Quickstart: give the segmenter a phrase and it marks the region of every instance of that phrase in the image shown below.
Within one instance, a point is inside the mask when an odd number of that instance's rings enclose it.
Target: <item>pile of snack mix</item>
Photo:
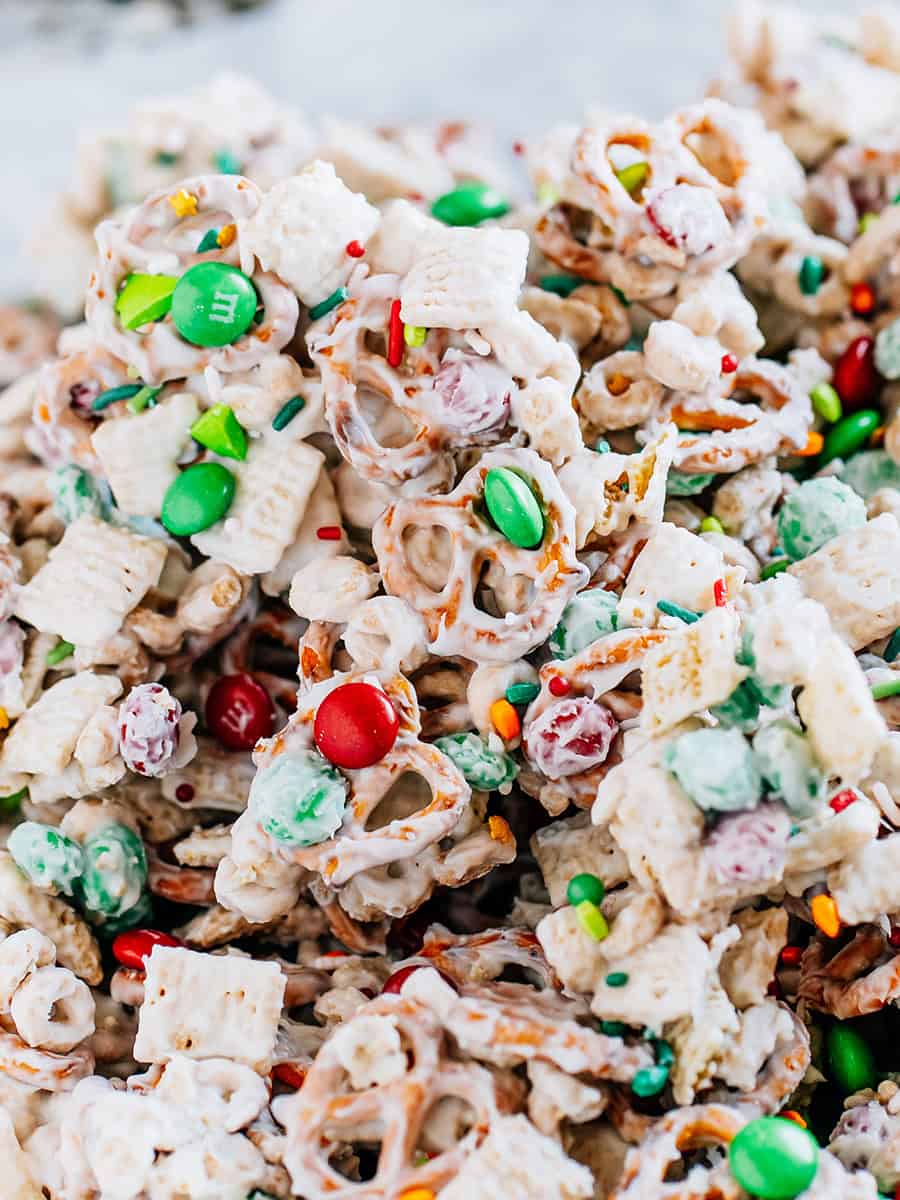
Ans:
[[[747,3],[732,17],[729,61],[709,98],[655,123],[609,112],[516,145],[531,174],[530,199],[516,204],[500,150],[467,124],[379,129],[335,119],[312,125],[245,78],[221,77],[190,95],[139,105],[122,128],[81,144],[71,185],[35,243],[41,305],[0,313],[0,881],[0,1194],[4,1200],[866,1200],[900,1195],[900,411],[900,8],[881,5],[829,28],[781,7]]]

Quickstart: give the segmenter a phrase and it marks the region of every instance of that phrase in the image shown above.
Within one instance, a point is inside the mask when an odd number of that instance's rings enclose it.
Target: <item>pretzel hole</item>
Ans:
[[[377,442],[386,449],[404,447],[416,439],[416,428],[399,407],[373,389],[359,388],[357,395],[358,404],[366,422]]]
[[[389,825],[392,821],[406,819],[425,808],[431,802],[432,794],[430,786],[422,776],[408,770],[400,775],[370,813],[365,824],[365,831],[372,831]]]
[[[628,137],[622,137],[608,143],[606,152],[608,161],[614,172],[618,174],[630,167],[641,163],[646,166],[646,172],[640,182],[626,189],[633,200],[638,203],[642,203],[642,198],[652,179],[652,169],[649,162],[650,140],[640,134]]]
[[[733,146],[725,136],[707,121],[686,133],[682,140],[684,145],[693,155],[704,169],[726,188],[734,187],[742,177],[745,165],[737,155]]]
[[[507,614],[520,615],[533,606],[536,601],[534,582],[530,577],[518,574],[509,574],[495,563],[489,561],[482,564],[473,598],[476,609],[495,619],[503,619]]]
[[[431,1155],[453,1149],[478,1122],[478,1115],[474,1107],[464,1098],[456,1096],[445,1096],[433,1103],[426,1112],[422,1122],[418,1148]]]
[[[412,526],[404,529],[401,540],[407,566],[419,582],[432,592],[440,593],[447,583],[453,557],[453,539],[449,531],[441,525],[427,526]]]

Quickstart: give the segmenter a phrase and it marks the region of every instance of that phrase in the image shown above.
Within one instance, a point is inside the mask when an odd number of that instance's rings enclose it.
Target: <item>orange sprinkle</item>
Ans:
[[[813,898],[810,905],[811,913],[815,924],[828,938],[836,938],[841,930],[841,922],[836,904],[833,898],[823,892]]]
[[[816,431],[810,431],[805,446],[801,449],[794,452],[801,457],[810,457],[818,455],[822,451],[824,444],[824,439],[822,435]]]
[[[495,730],[503,740],[508,741],[517,737],[521,730],[520,719],[516,710],[504,697],[494,702],[490,707],[490,717]]]
[[[234,242],[236,235],[236,224],[226,224],[219,232],[217,236],[217,244],[222,248],[226,248]]]
[[[785,1110],[778,1114],[782,1118],[792,1121],[804,1129],[808,1127],[806,1120],[795,1110]]]
[[[4,707],[0,706],[0,730],[4,730],[9,727],[10,722],[8,714]],[[494,836],[492,829],[491,836]],[[490,819],[494,821],[494,818]]]
[[[168,197],[168,201],[179,219],[189,216],[197,215],[198,197],[192,193],[188,192],[184,189],[180,189],[178,192]]]
[[[723,431],[728,432],[750,427],[755,423],[753,419],[744,417],[733,413],[720,413],[713,410],[688,410],[680,405],[675,405],[670,411],[669,416],[679,429],[684,431],[701,432]]]
[[[50,421],[50,412],[48,406],[44,403],[40,404],[38,411],[39,415],[42,422],[46,423]]]
[[[885,425],[879,425],[872,433],[869,440],[869,444],[874,447],[882,445],[885,437]]]
[[[414,1187],[404,1190],[400,1195],[399,1200],[435,1200],[435,1193],[430,1188],[422,1187]]]
[[[501,816],[493,815],[488,818],[489,833],[492,839],[505,843],[513,842],[513,836],[508,822]]]
[[[623,394],[631,387],[631,380],[626,376],[619,372],[614,372],[606,382],[608,391],[614,396],[618,396]]]

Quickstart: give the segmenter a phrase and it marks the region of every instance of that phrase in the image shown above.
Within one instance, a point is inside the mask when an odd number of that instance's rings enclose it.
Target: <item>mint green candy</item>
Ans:
[[[204,412],[191,428],[191,436],[198,442],[220,456],[227,457],[242,461],[246,458],[248,446],[247,434],[228,405],[218,404]]]
[[[848,459],[865,445],[882,421],[881,413],[875,409],[864,409],[845,416],[832,427],[825,436],[823,448],[817,460],[819,466],[825,465],[836,458]]]
[[[76,890],[81,903],[88,912],[104,918],[119,918],[138,904],[146,887],[148,868],[142,840],[131,828],[118,823],[111,823],[88,836],[83,843],[84,871],[77,883]]]
[[[792,816],[802,819],[811,816],[822,807],[825,798],[826,780],[814,757],[809,743],[798,728],[785,721],[778,721],[762,727],[753,739],[753,752],[763,781],[772,792],[782,800]]]
[[[542,540],[544,532],[544,519],[537,499],[525,479],[510,468],[501,467],[488,470],[484,484],[484,500],[489,514],[498,530],[515,546],[528,549],[536,548]]]
[[[874,354],[875,364],[880,374],[889,380],[900,379],[900,319],[896,319],[890,324],[884,327],[876,336]]]
[[[349,784],[343,775],[314,750],[302,750],[279,755],[272,764],[259,770],[251,785],[249,803],[258,816],[263,830],[281,844],[298,847],[317,845],[333,836],[342,824]]]
[[[72,464],[59,468],[50,475],[49,484],[53,500],[54,513],[67,525],[86,515],[102,520],[108,520],[111,513],[112,503],[108,486],[83,469]]]
[[[819,1147],[814,1137],[794,1121],[778,1117],[767,1116],[753,1120],[737,1133],[728,1148],[728,1161],[731,1174],[743,1190],[759,1200],[793,1200],[808,1188],[816,1177],[819,1161]]]
[[[481,791],[491,791],[512,782],[518,774],[518,766],[508,753],[492,751],[485,741],[475,732],[464,732],[437,738],[433,744],[449,757],[471,787]]]
[[[235,489],[235,477],[226,467],[217,463],[200,463],[190,466],[179,474],[166,491],[162,504],[161,521],[166,530],[176,536],[190,536],[208,528],[224,517],[233,500]]]
[[[846,461],[840,473],[840,479],[865,500],[869,500],[875,492],[882,488],[900,489],[900,468],[883,449],[873,449],[858,452]]]
[[[778,536],[786,554],[795,561],[805,558],[842,533],[865,526],[867,518],[865,502],[849,487],[834,477],[822,477],[805,482],[785,500],[778,514]]]
[[[76,880],[81,876],[84,865],[82,847],[55,827],[27,820],[15,828],[10,835],[7,843],[9,851],[20,870],[39,888],[71,895]]]
[[[173,295],[179,280],[172,276],[135,273],[128,276],[123,286],[117,294],[114,307],[124,328],[134,330],[146,324],[162,319],[169,311],[173,302]]]
[[[577,594],[565,608],[560,621],[551,634],[549,640],[549,648],[556,659],[569,659],[601,637],[616,631],[618,623],[617,612],[618,597],[615,593],[606,591],[601,588],[591,588]]]
[[[750,745],[737,729],[699,729],[683,734],[667,746],[663,753],[663,763],[698,807],[706,811],[730,812],[754,809],[759,802],[762,790],[761,779]]]
[[[446,225],[457,226],[473,226],[489,219],[497,219],[510,211],[510,205],[499,193],[489,186],[481,183],[467,183],[437,198],[431,206],[431,214]]]
[[[238,340],[252,324],[260,300],[251,279],[236,268],[222,262],[208,261],[197,264],[184,273],[178,281],[171,298],[171,314],[173,323],[181,336],[192,345],[203,347],[217,347],[231,344]]]
[[[689,474],[677,471],[669,471],[666,483],[666,492],[668,496],[679,497],[689,496],[698,494],[705,490],[716,478],[715,474]]]

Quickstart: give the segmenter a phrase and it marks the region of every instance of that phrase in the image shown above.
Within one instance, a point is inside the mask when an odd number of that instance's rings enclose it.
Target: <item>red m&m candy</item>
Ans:
[[[325,758],[336,766],[347,769],[359,769],[371,766],[381,760],[393,747],[399,731],[399,719],[391,701],[382,690],[368,683],[358,682],[337,686],[320,704],[314,721],[314,739],[317,747]]]
[[[251,750],[259,739],[270,736],[274,730],[275,712],[273,704],[266,690],[248,674],[222,676],[212,687],[206,701],[205,718],[208,729],[222,745],[231,750]]]
[[[179,940],[163,932],[150,929],[133,929],[117,935],[112,944],[112,951],[115,958],[122,966],[141,971],[145,970],[145,961],[156,945],[176,948],[184,945]]]
[[[875,343],[871,337],[864,335],[853,340],[841,356],[834,368],[833,384],[841,399],[845,413],[869,407],[880,386],[880,378],[875,365],[874,353]]]

